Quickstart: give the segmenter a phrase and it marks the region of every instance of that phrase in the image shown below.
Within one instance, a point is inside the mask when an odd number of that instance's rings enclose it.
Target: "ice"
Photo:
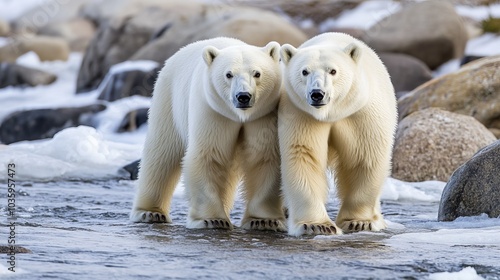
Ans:
[[[429,232],[407,233],[396,235],[390,238],[388,242],[390,244],[415,244],[426,244],[427,246],[435,244],[451,246],[500,246],[500,226],[493,226],[495,227],[472,228],[460,228],[442,229],[435,231]],[[495,223],[495,219],[492,219],[491,223]]]
[[[145,108],[149,108],[151,102],[151,98],[147,97],[139,96],[133,96],[124,98],[108,103],[108,106],[106,110],[97,114],[93,120],[98,123],[98,131],[105,133],[112,133],[116,132],[120,123],[128,112],[138,109]]]
[[[429,275],[429,279],[432,280],[480,280],[484,279],[483,277],[479,276],[474,268],[470,267],[467,267],[458,272],[448,272],[436,273]]]
[[[0,150],[0,180],[7,180],[7,165],[13,162],[16,166],[16,178],[26,180],[52,180],[64,178],[69,179],[99,179],[119,177],[118,169],[140,157],[141,145],[114,142],[103,139],[102,135],[93,128],[84,126],[69,128],[57,133],[51,140],[28,141],[12,144]]]
[[[392,178],[388,178],[385,183],[381,197],[382,200],[392,200],[415,201],[426,201],[430,202],[435,201],[439,201],[441,197],[441,194],[446,184],[445,182],[436,181],[418,182],[410,183],[412,182],[405,182]]]

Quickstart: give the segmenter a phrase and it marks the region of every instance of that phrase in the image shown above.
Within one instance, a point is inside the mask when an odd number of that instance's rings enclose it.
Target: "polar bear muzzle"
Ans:
[[[307,97],[308,101],[309,104],[314,107],[318,109],[323,106],[327,104],[329,99],[326,95],[324,91],[320,89],[314,89],[310,91]]]
[[[245,110],[252,107],[254,105],[255,99],[249,92],[238,92],[235,97],[237,98],[233,99],[233,103],[235,107],[240,109]]]

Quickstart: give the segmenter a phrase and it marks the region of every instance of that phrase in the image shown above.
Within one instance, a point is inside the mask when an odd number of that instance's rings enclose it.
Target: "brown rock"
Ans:
[[[431,107],[439,107],[449,111],[471,116],[475,118],[488,128],[500,129],[500,56],[494,56],[481,59],[468,63],[456,72],[446,75],[430,81],[424,84],[405,96],[398,100],[399,114],[401,119],[416,111]]]
[[[399,124],[396,134],[396,138],[393,153],[393,164],[392,177],[405,181],[415,182],[431,180],[447,181],[455,169],[471,158],[479,149],[496,141],[495,136],[479,122],[471,117],[434,108],[429,108],[414,113],[403,119]]]
[[[236,4],[255,7],[280,13],[284,13],[296,20],[312,19],[317,25],[329,18],[335,17],[344,11],[355,8],[361,1],[343,0],[301,0],[297,1],[283,0],[263,1],[244,0],[232,0],[228,1],[224,1],[224,3]]]
[[[65,61],[68,59],[70,51],[68,43],[63,39],[54,37],[38,36],[31,37],[18,38],[11,43],[0,48],[0,62],[15,62],[19,56],[31,51],[36,53],[41,61],[46,61],[61,60]]]
[[[462,22],[461,18],[455,11],[453,5],[446,1],[430,0],[415,3],[407,6],[402,10],[384,19],[370,28],[362,38],[365,42],[379,52],[392,52],[408,54],[417,58],[424,62],[432,69],[434,69],[453,58],[457,58],[462,56],[468,39],[468,35]]]
[[[118,16],[112,19],[106,19],[106,15],[100,14],[96,11],[87,12],[100,20],[103,24],[90,44],[82,63],[77,82],[77,92],[84,92],[97,88],[102,79],[112,65],[129,59],[133,60],[144,59],[153,60],[162,63],[183,46],[198,40],[221,36],[233,37],[238,38],[251,44],[263,46],[273,40],[283,43],[289,43],[298,45],[307,39],[306,35],[297,28],[274,13],[247,7],[237,7],[198,3],[187,1],[175,1],[159,2],[150,0],[145,2],[127,1],[127,5],[119,9]],[[142,8],[134,12],[128,5]],[[113,6],[113,0],[105,5]],[[154,6],[143,6],[148,3]]]
[[[96,29],[95,25],[90,20],[78,18],[76,19],[72,19],[68,21],[63,22],[51,23],[39,29],[38,32],[39,35],[44,35],[48,36],[59,37],[65,39],[69,44],[71,51],[76,51],[81,52],[85,51],[87,47],[92,39],[95,33]]]
[[[10,24],[7,22],[0,19],[0,37],[7,37],[9,35],[10,31]]]
[[[303,32],[278,16],[271,12],[250,8],[212,7],[208,7],[206,11],[206,18],[194,18],[192,22],[181,22],[175,23],[168,27],[157,40],[153,40],[137,51],[131,58],[133,60],[146,59],[160,62],[165,60],[172,55],[183,46],[196,41],[220,36],[224,36],[239,39],[247,43],[259,46],[264,46],[271,41],[276,41],[281,44],[289,43],[297,46],[304,42],[307,38]]]

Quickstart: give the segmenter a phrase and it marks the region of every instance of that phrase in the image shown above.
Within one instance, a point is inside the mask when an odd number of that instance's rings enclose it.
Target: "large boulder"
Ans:
[[[370,28],[365,34],[362,39],[369,45],[379,52],[392,52],[408,54],[419,59],[428,65],[431,69],[435,69],[442,64],[454,58],[458,58],[463,55],[468,38],[468,35],[460,16],[456,13],[453,5],[447,1],[430,0],[415,3],[406,6],[400,11],[382,20]]]
[[[500,139],[492,144],[482,149],[463,165],[454,172],[444,189],[442,195],[438,215],[438,221],[452,221],[461,216],[476,216],[485,213],[491,218],[500,218]]]
[[[395,89],[396,93],[407,92],[412,90],[426,82],[432,79],[432,73],[428,67],[421,61],[411,56],[403,54],[393,53],[380,53],[379,56],[387,68],[391,78],[391,80]]]
[[[0,62],[15,62],[17,58],[26,53],[32,51],[37,54],[37,55],[41,61],[52,61],[57,60],[68,61],[70,50],[68,42],[61,38],[45,36],[28,36],[19,38],[4,46],[0,47]]]
[[[495,136],[479,122],[472,117],[450,112],[436,108],[428,108],[409,115],[400,122],[397,130],[393,153],[393,162],[392,177],[404,181],[417,182],[431,180],[448,181],[453,171],[469,159],[480,149],[492,143],[496,140]]]
[[[465,65],[457,71],[430,81],[424,84],[398,100],[399,114],[401,119],[416,111],[431,107],[439,107],[449,111],[471,116],[475,118],[488,128],[493,129],[500,129],[500,70],[500,56],[494,56],[481,59],[471,62]]]
[[[146,1],[140,4],[134,1],[128,1],[141,9],[133,10],[126,8],[120,8],[115,18],[107,19],[106,15],[92,15],[100,19],[101,26],[93,40],[90,44],[82,63],[77,81],[77,92],[84,92],[96,89],[112,65],[127,60],[153,60],[161,64],[183,46],[195,41],[220,36],[234,37],[251,44],[263,46],[273,40],[283,43],[298,45],[307,39],[306,35],[296,27],[281,17],[271,12],[247,7],[228,6],[186,1]],[[108,5],[112,5],[115,1],[111,1]],[[148,2],[151,6],[145,6]]]
[[[47,36],[58,37],[65,39],[68,43],[71,50],[74,51],[81,52],[85,51],[93,37],[96,31],[96,27],[93,22],[89,20],[80,18],[72,19],[62,22],[57,22],[48,24],[38,30],[38,34]]]
[[[0,37],[7,37],[9,35],[10,31],[10,24],[7,22],[1,19],[0,20]]]
[[[56,74],[49,73],[44,71],[23,66],[15,64],[7,63],[0,63],[0,88],[11,86],[30,86],[45,85],[53,83],[57,78]]]
[[[40,109],[25,111],[15,112],[7,116],[0,125],[0,142],[7,144],[25,140],[35,140],[49,138],[53,137],[58,132],[69,127],[75,127],[81,125],[91,125],[89,122],[91,115],[104,110],[107,106],[98,104],[75,108]]]
[[[98,100],[114,101],[119,99],[136,95],[150,97],[152,94],[155,82],[162,65],[152,61],[127,61],[113,66],[102,84],[99,88],[100,94]]]

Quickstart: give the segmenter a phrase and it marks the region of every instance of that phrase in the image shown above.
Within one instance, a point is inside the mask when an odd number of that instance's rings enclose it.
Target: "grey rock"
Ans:
[[[51,73],[45,72],[41,70],[31,68],[15,64],[9,63],[0,63],[0,88],[11,86],[28,86],[47,85],[52,83],[57,80],[57,76]]]
[[[133,131],[140,127],[142,125],[147,123],[148,119],[148,114],[149,108],[143,108],[141,109],[135,110],[128,113],[127,114],[122,121],[118,129],[118,132],[122,132]]]
[[[496,141],[496,137],[478,121],[472,117],[450,112],[436,108],[429,108],[414,113],[403,119],[398,125],[393,152],[393,162],[392,177],[403,181],[418,182],[431,180],[448,181],[453,171],[469,159],[480,149]]]
[[[452,221],[461,216],[476,216],[485,213],[491,218],[500,218],[500,140],[499,140],[482,149],[478,152],[468,161],[455,171],[446,185],[442,194],[438,215],[438,221]]]
[[[407,92],[412,90],[430,80],[433,78],[431,70],[421,61],[411,56],[403,54],[393,53],[380,53],[379,56],[386,67],[390,75],[392,83],[395,89],[396,93],[401,92]]]
[[[107,106],[100,104],[95,104],[87,106],[72,108],[44,109],[38,109],[26,111],[15,112],[7,116],[0,125],[0,142],[7,144],[25,140],[35,140],[49,138],[53,137],[58,132],[69,127],[75,127],[79,125],[90,125],[89,120],[89,116],[96,113],[104,110]]]
[[[126,97],[135,95],[146,96],[151,96],[158,73],[161,68],[157,67],[147,72],[139,70],[134,70],[116,73],[110,75],[109,79],[105,79],[106,83],[103,87],[98,99],[100,100],[113,101]]]
[[[458,58],[463,56],[466,44],[468,39],[468,35],[461,18],[455,11],[454,6],[447,1],[431,0],[409,4],[400,11],[382,20],[370,28],[363,37],[363,41],[379,52],[392,52],[408,54],[419,59],[428,65],[431,69],[435,69],[442,64],[454,58]]]
[[[140,166],[140,160],[137,160],[123,167],[123,169],[129,173],[130,175],[130,179],[133,180],[137,180]]]

